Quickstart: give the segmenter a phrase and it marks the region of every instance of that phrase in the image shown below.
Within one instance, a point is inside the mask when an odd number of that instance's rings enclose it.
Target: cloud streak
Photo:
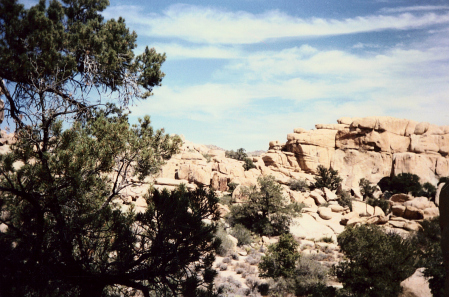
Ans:
[[[410,13],[404,13],[397,15],[373,15],[342,19],[333,19],[315,18],[305,19],[292,16],[276,10],[268,11],[261,14],[256,14],[240,11],[236,12],[224,11],[215,8],[180,4],[171,6],[160,14],[141,15],[139,6],[117,6],[109,8],[105,13],[106,17],[121,15],[125,17],[129,23],[141,26],[141,34],[154,37],[169,38],[176,38],[195,43],[222,44],[246,44],[257,43],[271,39],[286,38],[301,38],[349,34],[388,30],[401,30],[421,28],[434,25],[449,23],[449,12],[430,12],[418,15]]]

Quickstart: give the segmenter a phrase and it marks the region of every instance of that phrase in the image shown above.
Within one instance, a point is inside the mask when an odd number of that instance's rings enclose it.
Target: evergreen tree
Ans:
[[[0,0],[0,86],[5,104],[5,118],[14,123],[16,140],[9,153],[0,156],[0,223],[6,225],[7,230],[0,233],[0,296],[133,296],[138,290],[145,296],[198,296],[211,293],[214,274],[211,268],[218,242],[214,238],[215,224],[205,225],[203,219],[218,219],[217,200],[213,193],[202,190],[189,192],[182,188],[170,193],[149,192],[146,198],[148,208],[142,213],[121,210],[114,203],[127,187],[159,171],[164,161],[179,150],[181,138],[167,136],[163,130],[153,130],[148,116],[130,127],[126,108],[136,98],[144,99],[151,94],[152,88],[159,85],[163,76],[160,67],[166,57],[147,47],[142,55],[134,57],[136,34],[128,30],[123,19],[105,21],[100,14],[110,2],[106,0],[64,0],[42,1],[27,10],[15,0]]]

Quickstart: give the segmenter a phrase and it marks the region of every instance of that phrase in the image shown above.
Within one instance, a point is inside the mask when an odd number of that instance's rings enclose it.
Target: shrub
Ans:
[[[417,233],[414,240],[420,251],[420,256],[421,262],[418,267],[424,267],[425,269],[423,274],[428,280],[432,295],[436,297],[444,297],[444,287],[445,271],[443,263],[443,258],[441,246],[441,229],[439,225],[439,216],[430,220],[424,220],[421,224],[422,228]]]
[[[247,171],[253,168],[256,168],[256,166],[253,162],[253,160],[249,158],[245,158],[244,161],[243,167],[245,171]]]
[[[427,182],[422,185],[422,189],[420,193],[419,192],[419,196],[423,196],[429,198],[434,198],[436,194],[436,187],[431,184],[432,183]]]
[[[206,153],[202,153],[203,157],[205,158],[208,163],[211,162],[211,158],[212,156],[210,154]]]
[[[227,256],[232,250],[234,246],[234,243],[229,238],[227,233],[222,226],[218,226],[220,227],[218,228],[215,236],[219,239],[220,239],[221,243],[218,249],[217,250],[217,254],[221,256]]]
[[[304,192],[310,189],[306,181],[304,180],[290,179],[289,184],[289,186],[291,190]]]
[[[363,196],[363,200],[366,200],[367,198],[371,198],[375,197],[373,195],[376,190],[376,186],[372,186],[370,181],[364,178],[363,178],[359,180],[359,183],[360,191]]]
[[[329,237],[323,237],[318,240],[320,242],[330,243],[334,243],[334,242],[331,236],[327,236]]]
[[[295,271],[295,295],[300,296],[310,294],[317,289],[316,288],[321,286],[325,286],[327,279],[328,269],[324,267],[318,262],[307,257],[302,257],[300,263]]]
[[[248,157],[244,148],[239,148],[235,153],[233,150],[225,152],[225,156],[229,158],[235,159],[240,161],[244,161],[244,159]]]
[[[375,207],[377,206],[381,208],[385,214],[388,214],[390,210],[390,205],[388,201],[383,199],[369,198],[366,201],[367,204],[372,206]]]
[[[220,271],[226,271],[228,266],[227,265],[226,263],[223,263],[219,264],[219,267]]]
[[[349,207],[350,211],[352,211],[352,200],[351,196],[348,191],[341,191],[339,197],[338,204],[343,207]]]
[[[390,233],[385,233],[380,227],[372,225],[364,225],[354,228],[348,228],[338,236],[338,242],[348,261],[342,261],[334,269],[334,273],[343,284],[345,290],[354,296],[398,296],[402,289],[400,285],[401,281],[413,274],[416,268],[418,256],[417,249],[411,240],[403,239],[399,235]]]
[[[229,257],[225,257],[222,261],[222,262],[228,264],[226,263],[231,263],[231,259]]]
[[[238,246],[246,245],[251,243],[252,241],[252,236],[250,230],[249,230],[244,226],[241,224],[236,224],[236,225],[232,227],[230,234],[239,240],[238,241]]]
[[[317,168],[317,176],[315,179],[316,181],[314,185],[317,188],[327,188],[331,190],[336,190],[340,187],[342,179],[338,176],[338,171],[331,168],[327,168],[320,164]]]
[[[290,233],[286,233],[281,235],[278,242],[269,246],[267,255],[263,257],[261,262],[259,264],[259,273],[260,277],[267,278],[271,278],[276,279],[280,277],[289,278],[293,276],[295,271],[296,265],[300,257],[299,253],[297,250],[298,244]]]
[[[233,192],[239,184],[234,182],[230,182],[229,184],[228,182],[228,190],[231,194],[231,196]]]
[[[438,183],[438,185],[442,183],[446,183],[449,182],[449,176],[445,176],[447,177],[440,177]]]
[[[282,193],[282,188],[275,180],[272,175],[268,176],[258,177],[259,189],[255,186],[243,190],[244,195],[248,197],[247,203],[233,206],[231,212],[229,219],[233,224],[238,223],[255,232],[264,235],[278,235],[286,232],[293,216],[297,214],[297,210],[301,207],[295,207],[295,205],[287,205]]]
[[[228,195],[223,195],[220,199],[220,201],[219,201],[221,204],[230,206],[232,205],[231,200],[232,202],[232,196]]]
[[[422,187],[419,181],[419,177],[415,174],[407,173],[401,173],[389,180],[387,179],[382,179],[380,183],[379,181],[379,185],[383,191],[389,191],[394,194],[399,193],[406,193],[404,194],[410,193],[414,196],[418,196],[421,191]]]

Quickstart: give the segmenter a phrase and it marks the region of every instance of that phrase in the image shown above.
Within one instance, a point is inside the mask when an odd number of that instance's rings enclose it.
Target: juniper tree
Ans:
[[[161,130],[153,130],[148,116],[132,127],[128,122],[127,108],[130,103],[150,96],[152,89],[160,84],[164,74],[159,70],[166,56],[148,48],[139,56],[133,55],[137,34],[129,31],[123,18],[104,21],[101,13],[110,3],[106,0],[62,0],[42,1],[27,10],[15,0],[0,0],[0,87],[5,106],[6,121],[15,125],[16,142],[9,153],[0,156],[0,223],[8,229],[0,234],[0,296],[107,296],[116,294],[131,296],[138,290],[146,296],[193,296],[202,294],[198,289],[211,292],[214,273],[210,271],[217,242],[213,238],[216,224],[205,225],[204,218],[217,219],[216,199],[213,194],[202,190],[191,193],[182,188],[172,193],[149,192],[146,198],[148,208],[138,215],[133,211],[122,211],[111,203],[136,181],[143,181],[148,175],[156,173],[165,160],[178,151],[181,141],[179,137],[170,137]]]

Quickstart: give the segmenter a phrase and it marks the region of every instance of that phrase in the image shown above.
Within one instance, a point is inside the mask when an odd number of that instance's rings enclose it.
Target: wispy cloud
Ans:
[[[177,38],[191,42],[215,44],[245,44],[258,43],[262,41],[275,38],[298,37],[311,37],[348,34],[392,29],[401,30],[424,27],[432,25],[449,23],[449,12],[440,13],[430,12],[420,15],[405,13],[398,15],[373,15],[342,19],[334,19],[314,18],[306,19],[294,17],[277,10],[256,14],[241,11],[237,12],[224,11],[215,8],[180,4],[171,6],[161,14],[142,15],[138,6],[117,6],[109,8],[105,13],[106,16],[122,15],[131,23],[141,27],[140,34],[156,37],[167,38]]]
[[[170,59],[187,59],[191,58],[214,59],[231,59],[239,57],[241,55],[240,51],[231,47],[217,46],[213,45],[207,46],[188,46],[177,43],[156,43],[151,46],[154,46],[158,52],[165,52]]]
[[[396,13],[413,12],[434,11],[449,10],[449,6],[447,5],[442,5],[438,6],[432,5],[427,5],[423,6],[412,6],[402,7],[388,8],[384,8],[379,11],[382,13]]]

